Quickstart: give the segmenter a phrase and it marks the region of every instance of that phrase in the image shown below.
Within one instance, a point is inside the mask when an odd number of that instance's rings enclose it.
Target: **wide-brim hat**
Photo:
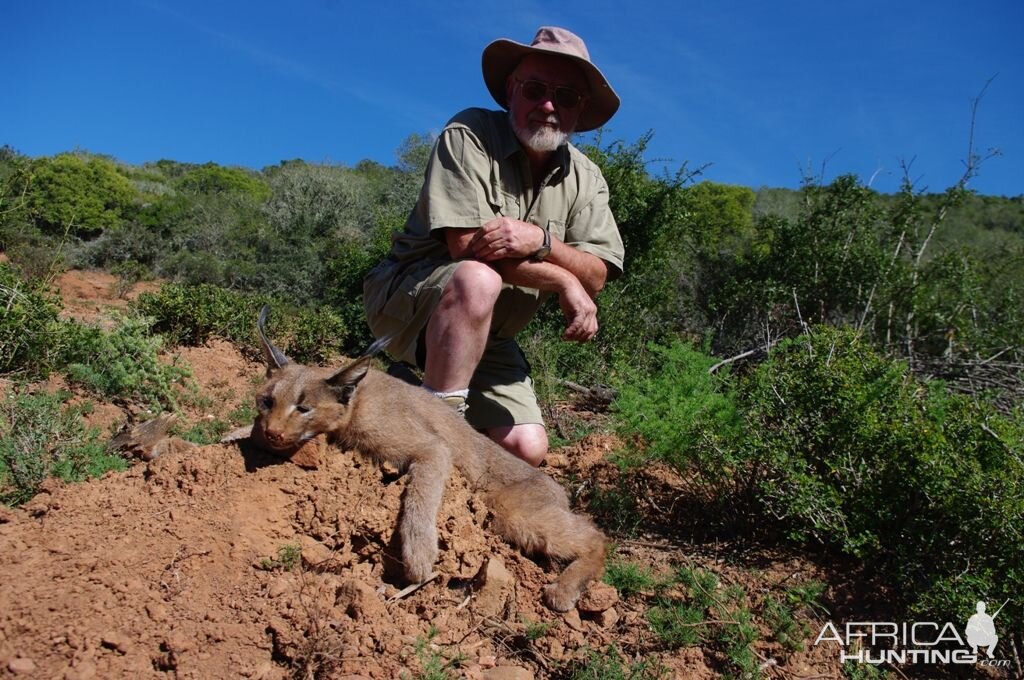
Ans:
[[[482,66],[485,83],[494,100],[503,108],[508,108],[506,81],[522,59],[529,54],[552,54],[567,58],[578,65],[588,84],[587,100],[577,122],[576,131],[583,132],[596,129],[608,121],[618,109],[621,101],[600,70],[591,62],[588,50],[581,38],[566,29],[555,27],[541,27],[529,46],[509,39],[496,39],[485,48],[482,58]]]

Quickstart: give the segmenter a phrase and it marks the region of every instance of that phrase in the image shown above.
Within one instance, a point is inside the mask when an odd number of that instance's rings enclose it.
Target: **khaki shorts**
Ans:
[[[398,263],[386,261],[374,268],[364,280],[364,302],[369,326],[376,337],[393,336],[386,350],[394,358],[423,368],[424,349],[421,345],[423,332],[459,262],[427,260],[401,269]],[[544,424],[534,389],[528,362],[514,339],[491,337],[469,386],[467,421],[477,429],[526,424]]]

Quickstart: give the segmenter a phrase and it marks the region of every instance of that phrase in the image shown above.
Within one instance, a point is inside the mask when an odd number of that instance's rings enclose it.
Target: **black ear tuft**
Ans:
[[[392,335],[387,335],[377,340],[363,353],[362,358],[373,357],[389,345],[394,336]]]
[[[267,375],[269,376],[275,370],[281,368],[290,362],[289,358],[285,355],[269,341],[265,333],[265,325],[267,317],[269,313],[269,305],[264,305],[261,309],[257,322],[257,331],[268,367]]]

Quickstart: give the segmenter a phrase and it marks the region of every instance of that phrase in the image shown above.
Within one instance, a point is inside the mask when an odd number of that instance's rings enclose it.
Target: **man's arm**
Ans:
[[[475,229],[446,229],[445,235],[449,251],[454,259],[470,257],[481,261],[493,263],[505,260],[522,260],[528,258],[541,247],[544,237],[542,227],[506,217],[498,217]],[[551,252],[544,262],[560,267],[575,277],[592,299],[603,289],[608,277],[608,268],[606,263],[598,257],[567,245],[552,235],[551,240]],[[552,289],[543,287],[543,278],[537,273],[537,281],[530,282],[532,268],[520,268],[520,280],[513,281],[506,279],[510,283],[546,290]]]
[[[486,261],[500,273],[504,281],[510,284],[528,287],[557,294],[560,306],[566,319],[565,339],[583,342],[590,340],[598,331],[597,308],[593,300],[607,279],[607,267],[602,260],[557,241],[560,257],[556,256],[556,239],[552,238],[552,254],[543,262],[533,262],[527,258],[539,248],[543,241],[543,234],[538,226],[513,220],[525,228],[514,229],[509,240],[500,242],[501,246],[495,246],[496,239],[479,239],[479,234],[492,224],[510,218],[498,218],[477,229],[445,229],[445,238],[453,259],[471,258]],[[584,284],[574,271],[558,263],[555,259],[570,263],[583,273],[591,285]],[[530,232],[537,232],[536,243],[529,240]],[[476,256],[477,250],[483,250],[485,257]],[[481,243],[491,245],[484,248]]]

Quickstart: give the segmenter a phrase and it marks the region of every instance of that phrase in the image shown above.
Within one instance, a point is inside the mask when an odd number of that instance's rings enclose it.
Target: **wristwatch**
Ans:
[[[542,245],[530,256],[530,260],[536,262],[542,262],[550,255],[551,249],[551,235],[549,229],[542,227],[540,227],[544,233]]]

